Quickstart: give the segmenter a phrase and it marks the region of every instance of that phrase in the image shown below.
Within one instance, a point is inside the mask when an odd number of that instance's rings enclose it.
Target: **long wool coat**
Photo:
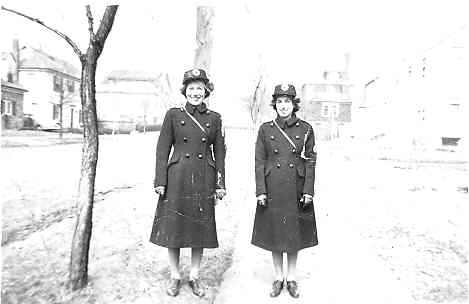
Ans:
[[[255,158],[256,195],[267,194],[267,207],[257,206],[252,237],[252,244],[267,250],[281,252],[295,252],[301,249],[314,246],[318,244],[314,206],[303,211],[298,204],[303,193],[314,195],[315,167],[316,159],[314,133],[311,125],[293,115],[290,119],[285,122],[278,118],[276,120],[278,124],[289,136],[296,147],[294,148],[284,136],[273,122],[264,123],[259,129],[256,145]],[[300,157],[303,150],[306,157]]]
[[[156,154],[155,186],[166,186],[166,192],[164,196],[160,195],[154,220],[150,241],[161,246],[171,248],[197,247],[206,248],[213,248],[218,247],[215,218],[214,195],[215,189],[225,189],[225,145],[221,119],[219,114],[206,108],[204,103],[196,107],[186,102],[186,108],[200,123],[205,131],[204,133],[182,108],[172,108],[166,114],[159,137]]]

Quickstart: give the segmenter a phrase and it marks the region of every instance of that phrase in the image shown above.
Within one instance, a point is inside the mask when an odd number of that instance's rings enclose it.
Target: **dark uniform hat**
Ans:
[[[294,86],[290,84],[283,84],[275,86],[274,93],[272,96],[275,98],[278,96],[289,96],[293,98],[297,97],[296,96],[296,91]]]
[[[204,82],[206,84],[210,83],[206,73],[203,69],[192,69],[190,70],[185,72],[184,74],[183,81],[183,85],[185,85],[189,82],[191,81],[195,81],[199,80]]]

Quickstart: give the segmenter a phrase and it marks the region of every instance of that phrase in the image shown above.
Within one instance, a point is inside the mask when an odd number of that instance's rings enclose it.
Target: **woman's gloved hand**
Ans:
[[[313,196],[312,196],[308,194],[303,194],[302,201],[303,199],[303,210],[305,210],[309,208],[313,205]]]
[[[165,186],[156,186],[154,189],[155,193],[160,194],[158,195],[164,196],[165,192]]]
[[[267,196],[264,194],[260,194],[262,195],[257,196],[257,203],[259,206],[264,208],[267,207]]]

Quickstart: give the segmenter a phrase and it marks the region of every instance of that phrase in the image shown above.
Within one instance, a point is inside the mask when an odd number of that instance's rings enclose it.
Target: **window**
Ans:
[[[53,79],[53,87],[54,91],[60,92],[62,89],[62,78],[58,76],[54,76]]]
[[[10,106],[11,104],[11,115],[15,116],[17,115],[16,106],[16,101],[11,101]]]
[[[75,84],[73,80],[69,79],[67,81],[67,88],[68,92],[72,92],[73,94],[74,90]]]
[[[322,116],[324,117],[328,117],[329,115],[329,106],[326,104],[324,104],[322,110]]]
[[[326,87],[323,85],[316,85],[315,88],[315,92],[319,93],[322,92],[326,92]]]
[[[322,103],[321,114],[323,117],[336,118],[339,116],[339,104],[329,102],[324,102],[323,105]]]
[[[341,85],[334,85],[335,92],[339,94],[342,94],[343,92],[343,86]]]
[[[7,100],[3,101],[2,99],[2,114],[11,115],[16,115],[16,102]]]
[[[53,104],[53,108],[52,119],[55,120],[59,118],[60,112],[60,106],[57,104]]]
[[[79,110],[79,124],[82,125],[83,123],[83,114],[82,110]]]

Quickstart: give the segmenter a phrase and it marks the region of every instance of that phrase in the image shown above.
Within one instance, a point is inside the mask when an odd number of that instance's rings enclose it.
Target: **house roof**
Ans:
[[[74,66],[70,63],[64,60],[51,55],[41,50],[32,47],[28,47],[22,54],[21,66],[20,69],[32,69],[30,68],[48,69],[63,73],[67,75],[75,77],[80,79],[80,71]]]
[[[26,92],[29,91],[24,88],[24,87],[19,84],[14,83],[5,81],[2,78],[1,82],[1,86],[6,87],[12,88],[15,89]]]
[[[157,80],[161,77],[162,73],[151,73],[146,71],[138,70],[115,70],[111,72],[110,72],[104,81],[153,81]]]
[[[103,82],[97,85],[97,92],[102,93],[138,94],[145,94],[160,95],[171,92],[171,90],[168,78],[166,73],[153,74],[145,71],[135,70],[117,70],[110,72]]]

